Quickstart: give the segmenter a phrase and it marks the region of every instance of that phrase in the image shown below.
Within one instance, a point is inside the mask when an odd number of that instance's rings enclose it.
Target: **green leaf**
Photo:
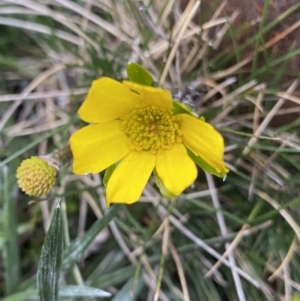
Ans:
[[[132,291],[133,287],[133,277],[126,282],[126,283],[119,291],[112,300],[113,301],[132,301],[137,300],[138,293],[140,292],[142,287],[143,287],[143,283],[141,278],[139,278],[134,291]]]
[[[75,297],[73,298],[80,297],[111,297],[111,293],[105,291],[97,288],[90,287],[84,286],[80,286],[71,285],[67,286],[62,286],[60,289],[60,294],[59,292],[60,297]]]
[[[179,101],[175,100],[173,100],[173,112],[175,115],[178,114],[190,114],[190,115],[198,117],[193,111],[193,109],[189,106]]]
[[[141,66],[135,63],[129,63],[127,66],[127,74],[130,80],[131,81],[138,84],[148,86],[152,86],[154,80],[150,74],[149,75],[148,71]]]
[[[171,198],[176,196],[169,191],[168,190],[163,183],[161,179],[158,175],[156,171],[154,171],[154,177],[156,184],[159,189],[161,194],[162,194],[162,196],[166,198]]]
[[[105,171],[103,179],[103,183],[106,187],[107,185],[107,184],[112,174],[116,168],[117,166],[117,164],[112,164],[114,165],[109,166]]]
[[[78,297],[93,298],[100,297],[104,298],[107,297],[111,297],[111,293],[105,291],[97,288],[82,286],[68,285],[70,286],[60,286],[59,289],[59,297],[62,298],[74,298]],[[40,300],[39,298],[39,294],[37,289],[27,289],[27,290],[20,292],[18,292],[12,295],[7,297],[4,299],[1,300],[3,301],[21,301],[36,300]]]
[[[90,245],[98,234],[108,225],[110,221],[114,218],[121,206],[116,205],[112,205],[103,218],[96,221],[85,234],[79,237],[75,240],[67,247],[65,251],[62,265],[62,269],[65,270],[71,267],[82,258],[86,250]]]
[[[62,219],[59,204],[55,210],[54,215],[52,219],[50,227],[46,235],[44,243],[42,249],[38,267],[37,278],[37,282],[40,300],[41,301],[58,301],[58,289],[59,291],[58,283],[60,274],[60,270],[62,262],[63,242]]]
[[[10,294],[14,292],[17,288],[19,284],[20,276],[20,266],[19,253],[18,238],[16,216],[15,198],[13,195],[14,190],[9,182],[9,170],[7,166],[2,167],[3,184],[2,182],[4,202],[3,223],[4,229],[3,234],[4,238],[3,251],[3,263],[5,270],[5,286],[6,294]],[[0,179],[0,186],[2,181]]]
[[[226,172],[221,172],[221,173],[217,171],[203,160],[201,157],[197,156],[192,152],[188,149],[187,148],[188,154],[196,164],[202,168],[205,171],[216,176],[223,178],[225,178],[227,174]]]
[[[37,289],[29,289],[22,291],[11,295],[1,300],[2,301],[22,301],[35,300],[39,300],[38,291]]]

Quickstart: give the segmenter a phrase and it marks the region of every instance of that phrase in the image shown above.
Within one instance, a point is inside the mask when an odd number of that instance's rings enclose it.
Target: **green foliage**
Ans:
[[[117,164],[112,164],[114,165],[109,166],[105,171],[103,178],[103,183],[106,187],[107,185],[107,184],[112,174],[116,168],[117,166]]]
[[[159,189],[162,196],[166,198],[171,198],[176,196],[172,194],[165,186],[163,182],[159,176],[158,175],[156,171],[154,171],[154,179],[156,184]]]
[[[70,245],[66,249],[64,253],[64,257],[62,265],[62,269],[67,269],[73,266],[84,254],[87,248],[92,242],[95,239],[96,235],[100,233],[108,224],[116,214],[120,208],[119,206],[112,206],[107,213],[105,217],[101,219],[94,223],[94,224],[83,236],[79,237]]]
[[[0,176],[3,187],[4,204],[3,209],[3,217],[1,218],[3,229],[2,238],[3,236],[3,254],[5,266],[5,273],[6,285],[5,290],[6,294],[11,294],[19,287],[20,281],[20,262],[18,244],[18,238],[16,218],[16,205],[14,201],[15,189],[12,185],[9,180],[9,176],[10,170],[5,166],[0,169],[2,174]]]
[[[78,298],[84,297],[85,298],[100,298],[98,297],[106,298],[111,296],[111,294],[100,289],[90,287],[82,286],[77,285],[77,286],[70,285],[68,286],[60,286],[59,291],[59,295],[60,299],[59,300],[63,299]],[[16,293],[6,298],[2,299],[2,301],[19,301],[38,300],[38,301],[42,300],[39,295],[37,289],[28,289],[21,292],[17,293]],[[50,298],[46,300],[51,300]]]
[[[175,101],[177,100],[173,101],[173,110],[174,114],[189,114],[193,115],[194,114],[192,110],[192,108],[185,104],[179,101]]]
[[[40,301],[58,301],[59,284],[60,270],[61,270],[63,249],[63,236],[62,223],[61,210],[59,204],[55,210],[54,215],[52,219],[51,224],[47,233],[45,239],[41,252],[38,268],[37,275],[37,283]]]
[[[271,1],[265,1],[260,20],[254,33],[241,44],[236,37],[243,36],[249,23],[233,26],[222,17],[201,9],[201,16],[192,18],[185,32],[181,32],[188,17],[179,10],[177,1],[108,1],[106,6],[86,1],[7,1],[0,1],[0,54],[0,237],[0,299],[7,301],[50,300],[152,300],[161,274],[160,300],[214,300],[218,301],[241,300],[254,301],[283,300],[291,291],[291,300],[297,300],[300,278],[298,246],[300,215],[300,196],[299,117],[274,128],[275,121],[282,121],[284,109],[299,115],[299,108],[279,107],[272,119],[269,114],[283,96],[299,103],[298,92],[286,92],[298,75],[290,70],[291,62],[299,57],[299,45],[291,43],[281,55],[271,48],[264,47],[271,37],[281,37],[282,28],[289,28],[300,6],[299,2],[289,7],[277,18],[270,20],[268,11],[273,8]],[[104,175],[74,176],[71,162],[61,168],[57,186],[48,196],[37,200],[27,197],[17,188],[15,171],[21,160],[30,156],[49,153],[66,145],[71,134],[83,125],[76,114],[92,81],[101,76],[109,76],[120,80],[128,78],[137,83],[154,87],[164,68],[169,68],[165,82],[159,85],[170,90],[176,100],[172,106],[176,114],[194,114],[217,126],[224,137],[226,146],[225,159],[230,171],[226,179],[195,155],[189,154],[203,170],[218,177],[209,178],[200,172],[196,182],[180,196],[167,201],[160,194],[170,197],[158,178],[152,177],[139,203],[131,205],[113,205],[107,210],[105,203],[105,186],[115,166],[108,168]],[[237,245],[210,277],[205,275],[234,241]],[[282,269],[273,282],[267,280],[284,261]],[[59,198],[65,199],[66,207],[54,208]],[[174,60],[167,67],[168,56],[175,51]],[[252,59],[246,64],[238,65],[251,53]],[[167,242],[167,252],[162,257],[162,246]],[[43,229],[52,224],[45,238]],[[250,88],[246,85],[253,80],[257,80]],[[276,46],[285,46],[280,38]],[[185,287],[190,298],[183,296]],[[231,266],[232,256],[237,268]],[[221,37],[220,46],[216,43]],[[168,229],[169,237],[164,236]]]
[[[139,84],[148,86],[152,86],[154,81],[152,77],[146,69],[145,69],[141,66],[135,63],[131,63],[127,64],[127,74],[130,80],[131,81]]]
[[[201,169],[202,169],[207,172],[222,178],[226,177],[226,173],[221,173],[216,170],[208,164],[200,157],[195,155],[192,151],[188,150],[188,153],[189,155],[197,165],[201,167]]]

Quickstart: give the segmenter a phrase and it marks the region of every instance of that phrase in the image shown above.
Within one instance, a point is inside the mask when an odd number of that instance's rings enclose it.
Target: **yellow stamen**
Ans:
[[[161,109],[154,106],[140,106],[135,108],[132,112],[123,117],[120,125],[121,130],[123,130],[130,141],[129,146],[130,150],[147,151],[155,154],[160,150],[171,149],[173,144],[182,142],[182,133],[179,128],[179,116],[172,116],[172,112]]]

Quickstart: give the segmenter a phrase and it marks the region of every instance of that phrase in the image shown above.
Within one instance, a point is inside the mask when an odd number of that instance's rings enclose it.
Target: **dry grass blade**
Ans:
[[[3,25],[7,26],[21,28],[19,29],[26,30],[36,32],[47,35],[52,36],[53,34],[59,38],[76,45],[79,45],[79,39],[75,36],[63,31],[59,30],[53,32],[53,30],[49,27],[43,25],[28,21],[22,21],[17,19],[2,17],[0,17],[0,24]]]
[[[62,208],[66,246],[87,232],[91,225],[106,217],[105,186],[102,181],[103,174],[77,176],[73,174],[71,163],[62,167],[55,187],[47,197],[35,200],[24,195],[16,186],[14,172],[21,160],[34,155],[44,155],[67,144],[71,134],[87,124],[80,121],[76,113],[95,78],[106,76],[120,81],[126,78],[126,65],[129,61],[138,63],[147,69],[157,83],[170,90],[173,97],[194,108],[196,112],[220,131],[225,140],[225,163],[231,170],[225,181],[206,175],[199,169],[197,180],[178,197],[169,201],[162,198],[152,177],[138,203],[123,207],[114,219],[89,245],[77,266],[63,275],[62,281],[98,287],[109,290],[115,300],[225,300],[254,301],[292,300],[296,290],[300,290],[300,266],[298,262],[297,243],[300,238],[299,215],[300,144],[299,129],[300,98],[298,81],[300,20],[297,16],[300,5],[297,0],[283,1],[279,6],[273,1],[252,1],[166,0],[133,1],[93,0],[74,1],[70,0],[0,0],[0,23],[1,27],[0,56],[1,79],[0,90],[0,165],[7,165],[12,172],[7,178],[13,200],[17,202],[16,215],[21,261],[22,280],[31,283],[42,240],[35,238],[44,236],[43,226],[48,229],[58,199],[63,198]],[[6,239],[3,235],[3,224],[0,219],[0,247]],[[1,204],[2,181],[0,176],[0,217],[4,215]],[[249,219],[257,203],[260,204],[253,219]],[[0,280],[0,298],[4,297]]]
[[[44,72],[42,73],[31,82],[23,91],[19,100],[13,103],[10,107],[6,112],[6,113],[0,121],[0,130],[2,130],[5,124],[15,111],[20,104],[21,104],[23,99],[27,97],[29,93],[33,90],[45,80],[49,77],[56,73],[65,68],[65,66],[61,64],[53,66]]]
[[[170,232],[169,217],[170,216],[166,216],[164,222],[163,221],[164,227],[163,238],[162,243],[162,247],[161,260],[159,274],[157,281],[156,288],[153,301],[158,301],[159,299],[159,297],[161,285],[163,278],[163,274],[165,259],[168,254],[168,248]]]
[[[203,242],[200,238],[195,235],[179,222],[174,216],[170,216],[170,222],[183,233],[184,233],[184,235],[190,239],[197,245],[203,249],[207,252],[212,256],[218,259],[221,259],[223,264],[229,267],[237,273],[256,287],[260,287],[259,286],[258,282],[239,268],[231,264],[228,260],[224,259],[221,258],[223,257],[212,248]],[[161,206],[160,205],[159,210],[164,216],[166,213],[166,209]]]
[[[209,189],[211,190],[211,196],[213,204],[218,213],[216,213],[221,235],[223,236],[227,235],[227,228],[224,217],[220,209],[220,202],[216,193],[215,186],[212,176],[206,172],[206,177],[208,184]],[[214,273],[218,265],[223,261],[221,260],[228,256],[228,259],[232,266],[236,266],[236,262],[233,251],[234,248],[237,244],[234,245],[234,241],[230,246],[228,242],[225,245],[226,251],[214,266],[206,273],[205,277],[209,277],[213,273]],[[240,301],[246,301],[245,293],[244,293],[240,277],[238,273],[232,269],[231,270],[235,285],[238,297]],[[246,229],[242,229],[240,233]],[[235,241],[239,241],[236,238]]]
[[[177,268],[178,274],[180,281],[183,293],[183,300],[186,301],[190,301],[190,299],[187,282],[186,279],[182,264],[180,260],[180,258],[174,246],[170,240],[168,245],[173,258]]]
[[[287,210],[279,208],[282,207],[272,198],[264,192],[260,191],[261,190],[256,190],[256,194],[264,200],[268,202],[271,206],[280,211],[278,212],[283,216],[286,221],[294,231],[294,232],[300,242],[300,229],[298,225],[292,217],[287,211]]]
[[[183,14],[178,24],[182,23],[179,30],[175,40],[175,42],[171,50],[165,65],[158,84],[163,85],[164,83],[171,66],[171,64],[175,56],[177,50],[180,44],[184,34],[191,20],[195,14],[200,4],[199,0],[198,2],[194,3],[192,7],[187,6],[185,11],[186,13],[187,14]],[[192,0],[194,1],[190,1],[189,5],[196,1]],[[174,34],[176,34],[176,29],[174,29]],[[178,27],[176,28],[179,28],[179,24]]]
[[[297,240],[298,239],[294,238],[288,251],[285,257],[282,261],[282,262],[275,272],[270,276],[269,275],[268,281],[272,282],[273,281],[274,281],[278,274],[282,273],[281,272],[289,262],[292,258],[294,253],[297,246]]]
[[[87,93],[88,89],[86,88],[79,88],[81,89],[67,90],[58,90],[48,91],[38,92],[34,92],[27,94],[25,98],[23,93],[19,93],[21,94],[12,94],[0,95],[0,102],[17,101],[22,101],[38,99],[42,99],[58,97],[62,97],[74,95],[83,95]]]
[[[267,115],[259,126],[254,133],[254,137],[252,137],[248,143],[246,148],[244,149],[242,153],[244,156],[250,152],[252,146],[257,142],[257,138],[256,137],[260,136],[272,119],[276,114],[278,111],[282,106],[286,100],[285,98],[281,98]],[[297,86],[298,86],[298,82],[296,79],[291,86],[287,89],[286,95],[289,95],[294,92]],[[241,159],[236,162],[237,165],[241,163]]]

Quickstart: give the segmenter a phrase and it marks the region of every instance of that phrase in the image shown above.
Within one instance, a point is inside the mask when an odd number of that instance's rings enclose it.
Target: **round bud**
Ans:
[[[43,157],[34,156],[29,159],[24,160],[21,164],[17,170],[17,174],[18,184],[21,189],[27,194],[31,196],[39,197],[45,195],[47,195],[55,183],[58,172],[57,166],[52,164],[52,162]]]

